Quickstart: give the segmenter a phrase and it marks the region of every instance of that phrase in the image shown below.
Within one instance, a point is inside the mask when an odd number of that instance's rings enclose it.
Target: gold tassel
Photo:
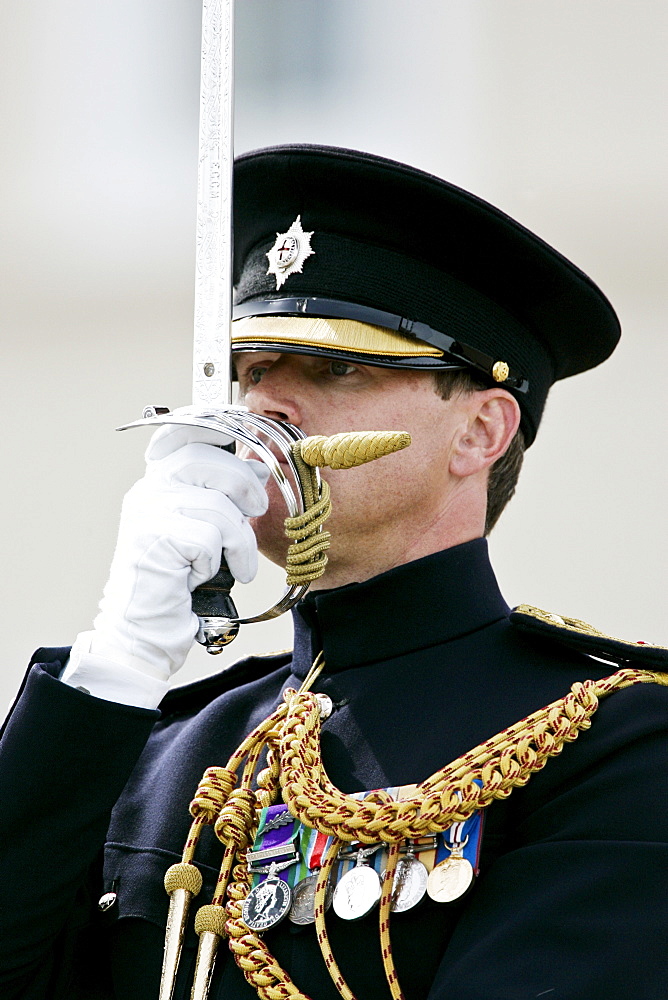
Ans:
[[[193,864],[181,863],[170,867],[165,875],[165,888],[170,896],[170,900],[166,932],[160,986],[159,1000],[171,1000],[173,994],[185,933],[191,898],[199,893],[202,883],[201,872]]]
[[[408,432],[390,431],[367,431],[365,432],[344,432],[328,437],[318,435],[309,437],[299,442],[301,455],[307,465],[337,469],[352,468],[408,447],[412,441]]]
[[[226,914],[224,907],[211,904],[200,908],[195,919],[195,929],[199,936],[198,950],[193,984],[191,994],[191,1000],[207,1000],[216,956],[219,943],[224,933]]]

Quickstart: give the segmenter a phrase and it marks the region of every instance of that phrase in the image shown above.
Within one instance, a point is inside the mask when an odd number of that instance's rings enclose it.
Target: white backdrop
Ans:
[[[494,202],[570,257],[597,281],[619,310],[624,330],[622,345],[605,366],[555,387],[537,442],[528,455],[519,490],[490,543],[506,598],[585,618],[616,635],[668,644],[664,605],[666,585],[666,340],[668,176],[666,39],[668,6],[661,0],[331,0],[238,0],[237,151],[279,142],[310,141],[367,149],[429,169]],[[141,471],[145,432],[113,433],[116,425],[139,416],[145,402],[181,405],[189,400],[199,44],[198,0],[95,0],[40,0],[31,5],[5,4],[0,15],[0,103],[4,138],[0,160],[3,480],[2,498],[4,651],[0,706],[10,700],[34,646],[66,644],[92,621],[111,557],[121,496]],[[247,630],[222,658],[193,651],[183,679],[218,667],[250,650],[281,648],[291,641],[286,618]],[[254,608],[275,598],[281,574],[265,564],[259,584],[246,589],[239,603]]]

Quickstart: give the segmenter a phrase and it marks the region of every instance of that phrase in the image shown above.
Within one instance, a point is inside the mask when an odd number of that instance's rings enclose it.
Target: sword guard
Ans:
[[[203,428],[221,432],[221,447],[232,449],[228,444],[231,437],[249,448],[269,469],[283,497],[290,517],[297,517],[305,508],[296,471],[294,486],[287,477],[271,448],[276,448],[294,468],[291,450],[291,444],[305,436],[299,429],[286,424],[250,413],[245,407],[230,406],[198,409],[190,408],[174,413],[161,406],[148,406],[143,409],[142,418],[116,428],[122,430],[142,426],[157,426],[169,424]],[[201,623],[195,639],[211,654],[218,654],[237,636],[241,624],[270,620],[290,609],[306,592],[308,584],[289,585],[282,597],[270,608],[258,615],[240,619],[230,593],[234,580],[223,558],[219,572],[211,581],[198,587],[192,594],[193,608]]]

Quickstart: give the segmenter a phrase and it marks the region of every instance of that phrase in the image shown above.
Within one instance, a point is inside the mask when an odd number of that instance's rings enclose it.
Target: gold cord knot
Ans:
[[[329,532],[320,530],[331,512],[330,491],[327,483],[323,481],[321,498],[310,506],[303,514],[284,520],[284,528],[286,536],[294,541],[289,547],[286,560],[287,585],[300,585],[318,579],[324,572],[327,562],[326,552],[329,547],[331,536]]]
[[[288,550],[286,565],[287,582],[289,586],[307,584],[320,577],[324,572],[327,561],[326,553],[330,543],[330,533],[322,530],[322,526],[331,513],[329,485],[325,482],[320,482],[314,468],[305,462],[302,456],[303,439],[293,443],[292,448],[293,459],[298,473],[304,504],[304,512],[291,518],[286,518],[284,524],[286,536],[293,540]]]
[[[237,777],[234,771],[221,767],[209,767],[205,771],[189,809],[193,818],[201,817],[207,824],[213,824],[236,784]]]
[[[219,840],[228,846],[234,846],[239,850],[248,846],[256,824],[256,817],[257,801],[255,793],[251,789],[245,788],[233,790],[226,804],[220,812],[214,826],[215,833]]]

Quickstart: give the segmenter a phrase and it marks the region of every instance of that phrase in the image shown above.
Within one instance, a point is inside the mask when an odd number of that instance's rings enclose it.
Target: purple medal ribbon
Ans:
[[[280,864],[281,860],[285,860],[293,853],[294,842],[300,829],[299,821],[290,816],[287,807],[283,803],[263,809],[260,823],[252,851],[247,852],[247,861],[251,865],[268,869],[273,861]],[[268,875],[268,871],[260,872],[253,873],[253,887],[266,879]],[[288,868],[275,874],[284,881],[288,882]],[[254,858],[254,855],[262,854],[266,851],[272,851],[271,857],[265,858]],[[284,824],[274,822],[284,817],[286,821]],[[295,851],[295,863],[300,859]],[[284,851],[279,850],[284,847]]]

